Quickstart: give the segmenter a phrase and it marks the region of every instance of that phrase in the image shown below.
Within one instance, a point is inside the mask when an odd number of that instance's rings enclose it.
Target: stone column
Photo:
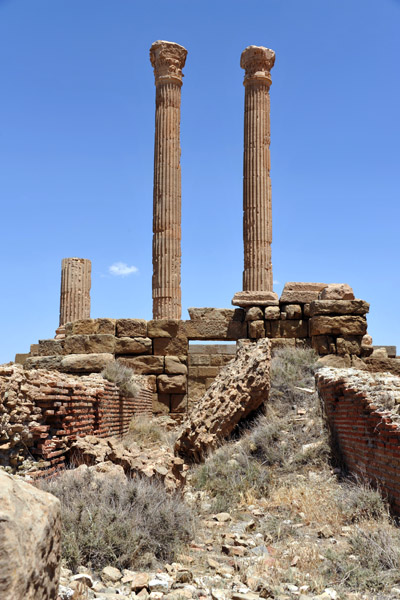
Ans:
[[[90,299],[91,277],[91,261],[87,259],[77,258],[65,258],[62,260],[61,281],[60,308],[60,319],[59,324],[61,328],[65,323],[87,318],[90,318]]]
[[[243,181],[243,229],[244,253],[243,291],[236,293],[231,303],[241,306],[277,304],[278,297],[273,291],[273,281],[271,257],[272,227],[270,164],[270,103],[269,90],[271,83],[270,71],[275,63],[275,52],[265,47],[249,46],[242,52],[240,65],[245,71],[244,83],[245,91],[244,140]]]
[[[152,281],[153,319],[181,319],[181,203],[180,132],[180,112],[182,77],[182,69],[185,64],[187,50],[178,44],[165,41],[157,41],[152,44],[150,51],[150,60],[154,69],[156,92],[153,209],[153,277]]]

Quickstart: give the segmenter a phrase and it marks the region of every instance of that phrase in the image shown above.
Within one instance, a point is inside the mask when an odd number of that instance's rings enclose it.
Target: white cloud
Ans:
[[[273,280],[273,284],[275,285],[279,285],[281,283],[277,280]]]
[[[122,277],[130,275],[138,272],[138,268],[134,266],[128,266],[126,263],[122,262],[116,262],[109,267],[109,273],[115,276],[122,276]]]

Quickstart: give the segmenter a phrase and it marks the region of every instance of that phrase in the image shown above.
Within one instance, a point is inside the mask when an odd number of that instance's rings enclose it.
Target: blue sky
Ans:
[[[58,323],[61,258],[75,256],[92,259],[92,317],[151,317],[151,269],[153,149],[154,131],[154,81],[148,50],[157,38],[178,42],[188,49],[182,97],[182,290],[183,318],[189,306],[229,307],[234,293],[240,290],[243,264],[242,225],[243,73],[239,65],[241,51],[250,44],[264,45],[276,51],[271,90],[271,169],[273,202],[273,269],[278,294],[285,281],[346,282],[353,286],[356,296],[370,302],[369,331],[377,344],[400,344],[400,321],[397,316],[400,288],[399,264],[400,182],[400,0],[179,0],[143,2],[132,0],[0,0],[0,70],[1,74],[0,147],[1,230],[0,363],[11,360],[16,352],[28,352],[30,344],[53,335]],[[137,269],[126,275],[111,274],[110,267],[118,262]]]

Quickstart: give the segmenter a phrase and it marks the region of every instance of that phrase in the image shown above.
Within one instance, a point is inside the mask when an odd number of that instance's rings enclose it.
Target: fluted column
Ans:
[[[243,176],[243,231],[244,253],[243,291],[235,294],[232,303],[240,306],[277,304],[277,296],[273,291],[273,281],[271,257],[272,223],[270,167],[270,103],[269,90],[271,83],[271,71],[275,60],[275,53],[266,47],[249,46],[242,52],[240,65],[245,71],[244,83],[245,89]]]
[[[77,258],[65,258],[62,260],[61,281],[60,308],[60,318],[59,325],[62,326],[66,323],[86,318],[90,318],[90,299],[91,277],[91,261],[87,259]]]
[[[152,44],[150,51],[150,59],[154,70],[156,90],[153,207],[153,277],[152,281],[153,319],[181,319],[181,203],[180,132],[180,112],[182,77],[182,69],[185,64],[187,50],[178,44],[165,41],[157,41]]]

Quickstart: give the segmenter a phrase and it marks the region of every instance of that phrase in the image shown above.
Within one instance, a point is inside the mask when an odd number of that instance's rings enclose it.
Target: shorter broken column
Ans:
[[[65,258],[62,260],[61,281],[60,308],[60,314],[59,327],[65,325],[65,323],[90,318],[90,300],[91,278],[91,260],[80,258],[73,258]]]

